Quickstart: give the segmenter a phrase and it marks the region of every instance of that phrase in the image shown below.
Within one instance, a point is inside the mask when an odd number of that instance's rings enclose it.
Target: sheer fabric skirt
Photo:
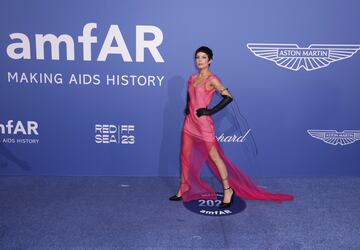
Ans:
[[[242,198],[254,200],[270,200],[279,201],[292,200],[295,198],[291,195],[285,194],[274,194],[262,188],[258,187],[252,179],[246,175],[233,163],[227,158],[216,140],[210,142],[202,140],[183,131],[182,136],[181,163],[181,172],[180,191],[184,201],[203,199],[217,199],[217,195],[210,185],[209,185],[201,179],[201,171],[207,161],[211,170],[221,183],[222,179],[216,165],[211,159],[209,155],[210,150],[215,147],[219,155],[222,159],[226,167],[228,174],[227,178],[231,187],[235,191],[236,195]]]

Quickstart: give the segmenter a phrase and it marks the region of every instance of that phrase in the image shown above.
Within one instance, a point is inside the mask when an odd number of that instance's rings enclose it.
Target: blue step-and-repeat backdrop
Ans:
[[[210,1],[149,1],[145,0],[125,1],[16,1],[2,1],[0,11],[0,175],[111,175],[134,176],[175,176],[179,174],[179,156],[188,76],[195,72],[194,52],[198,46],[206,45],[214,50],[214,61],[210,68],[229,89],[236,100],[243,124],[247,121],[246,129],[237,129],[233,104],[214,116],[218,140],[228,157],[251,176],[299,176],[360,175],[360,62],[359,1],[288,1],[284,0]],[[246,150],[251,141],[256,143],[258,153],[255,157],[252,150]]]

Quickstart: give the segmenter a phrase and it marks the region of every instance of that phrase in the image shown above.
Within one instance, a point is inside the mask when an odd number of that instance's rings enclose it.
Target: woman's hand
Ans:
[[[222,95],[222,99],[223,98],[216,106],[211,109],[203,108],[201,108],[196,111],[196,115],[199,117],[203,115],[212,115],[218,112],[224,108],[230,103],[232,102],[233,98],[230,96],[226,95]]]
[[[196,110],[196,115],[199,117],[206,115],[208,116],[211,115],[211,111],[209,109],[205,108],[200,108]]]
[[[186,106],[185,110],[184,108],[184,113],[185,115],[189,115],[190,111],[188,106]]]
[[[189,115],[190,111],[189,107],[190,97],[188,92],[187,95],[186,106],[184,112],[185,116]]]

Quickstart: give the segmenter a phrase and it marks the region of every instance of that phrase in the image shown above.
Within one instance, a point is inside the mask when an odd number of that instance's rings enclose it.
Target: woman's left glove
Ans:
[[[232,102],[233,98],[230,96],[226,95],[222,95],[223,99],[214,107],[212,109],[204,108],[200,108],[196,110],[196,114],[199,118],[200,117],[204,115],[208,115],[206,116],[212,115],[216,113],[224,108],[230,103]]]

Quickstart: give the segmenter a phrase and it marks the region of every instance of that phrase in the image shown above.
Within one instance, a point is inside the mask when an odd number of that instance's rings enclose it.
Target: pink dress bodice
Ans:
[[[206,83],[213,79],[217,77],[213,74],[196,86],[194,86],[196,75],[197,74],[193,74],[188,81],[188,91],[190,99],[189,106],[190,113],[186,117],[183,129],[187,133],[197,138],[202,140],[211,142],[215,140],[215,133],[214,124],[211,116],[206,116],[206,115],[199,117],[196,114],[196,110],[200,108],[207,108],[211,101],[215,91],[215,89],[207,90],[206,87]]]

